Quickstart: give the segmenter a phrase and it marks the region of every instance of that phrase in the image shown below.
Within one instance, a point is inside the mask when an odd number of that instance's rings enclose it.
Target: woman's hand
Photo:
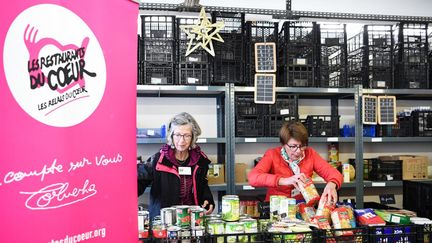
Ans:
[[[214,209],[214,205],[210,204],[210,206],[209,203],[206,199],[201,207],[204,208],[206,208],[208,204],[209,206],[209,209],[204,213],[207,215],[211,214],[212,213]]]
[[[331,205],[335,205],[338,200],[337,196],[336,185],[334,182],[328,182],[325,187],[321,196],[320,202],[318,203],[326,203]]]
[[[284,178],[280,178],[278,184],[282,186],[287,186],[292,185],[297,189],[299,190],[298,184],[299,186],[300,182],[303,186],[306,182],[306,177],[303,173],[299,173],[301,174],[290,176],[292,177]]]

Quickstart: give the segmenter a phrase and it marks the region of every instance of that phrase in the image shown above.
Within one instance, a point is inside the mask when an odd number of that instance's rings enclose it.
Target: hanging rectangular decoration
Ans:
[[[137,54],[137,26],[138,4],[129,0],[109,1],[83,1],[25,0],[8,2],[0,8],[1,23],[0,28],[0,118],[1,122],[0,131],[0,202],[2,225],[0,242],[138,242],[136,159],[136,92]]]
[[[378,124],[384,124],[382,125],[391,124],[396,124],[396,97],[394,96],[379,96],[378,99]]]
[[[274,74],[255,74],[255,82],[254,99],[255,103],[268,104],[274,104],[275,102],[275,91],[276,75]]]
[[[265,42],[263,43],[255,43],[255,71],[258,72],[276,72],[276,44],[271,42]]]
[[[363,124],[371,124],[369,125],[377,124],[377,98],[376,96],[372,96],[364,95],[362,99],[362,110]]]

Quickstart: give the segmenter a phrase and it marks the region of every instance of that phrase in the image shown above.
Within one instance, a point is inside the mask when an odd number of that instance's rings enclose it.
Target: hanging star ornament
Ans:
[[[225,42],[220,35],[219,32],[225,25],[223,21],[212,23],[208,18],[204,9],[205,8],[201,8],[199,19],[199,23],[192,25],[181,25],[180,27],[182,31],[186,33],[189,40],[187,50],[185,56],[187,56],[197,49],[197,48],[201,47],[214,57],[215,55],[213,45],[213,40],[221,42]]]

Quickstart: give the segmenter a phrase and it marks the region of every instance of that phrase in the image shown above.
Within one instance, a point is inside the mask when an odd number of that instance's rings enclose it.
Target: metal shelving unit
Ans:
[[[395,143],[412,142],[417,143],[432,142],[432,137],[363,137],[362,110],[361,103],[363,94],[386,95],[395,95],[400,99],[412,100],[421,99],[432,100],[432,90],[410,89],[364,89],[359,85],[354,88],[321,88],[277,87],[275,92],[297,94],[304,98],[319,99],[332,99],[332,106],[339,99],[354,99],[356,137],[345,138],[341,137],[311,137],[309,142],[316,143],[336,142],[345,143],[355,143],[355,157],[357,166],[356,173],[356,182],[344,183],[342,188],[355,188],[357,207],[363,207],[364,188],[383,187],[402,187],[402,181],[391,181],[379,182],[363,181],[363,143]],[[138,96],[199,96],[219,96],[222,92],[225,96],[224,100],[225,114],[218,115],[218,124],[224,124],[224,135],[217,138],[207,138],[206,143],[212,143],[223,144],[226,148],[225,154],[226,168],[226,183],[219,185],[211,185],[212,190],[224,191],[228,194],[234,194],[238,191],[249,190],[263,191],[263,189],[248,189],[248,185],[236,184],[234,176],[235,144],[248,143],[279,143],[278,138],[272,137],[243,138],[235,137],[235,93],[242,92],[253,92],[254,87],[239,87],[228,83],[225,87],[213,86],[170,86],[138,85],[137,90]],[[303,11],[291,11],[291,0],[286,0],[286,10],[277,10],[261,9],[206,6],[206,11],[236,12],[251,14],[271,15],[275,18],[284,19],[298,19],[303,18],[310,19],[357,20],[388,21],[409,21],[423,23],[432,22],[432,17],[388,15],[323,12]],[[145,3],[141,1],[140,9],[145,10],[198,12],[200,8],[188,8],[180,4]],[[165,139],[136,139],[139,144],[154,144],[163,143]],[[324,187],[320,183],[317,188]],[[337,112],[332,108],[332,113]]]

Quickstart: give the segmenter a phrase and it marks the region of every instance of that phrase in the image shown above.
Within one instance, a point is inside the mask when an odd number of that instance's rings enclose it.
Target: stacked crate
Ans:
[[[212,71],[211,85],[223,85],[226,83],[234,83],[237,85],[243,85],[244,83],[243,75],[244,63],[244,45],[243,41],[244,35],[244,13],[212,12],[212,23],[220,22],[224,22],[225,26],[219,32],[224,42],[213,41],[215,56],[211,60]]]
[[[346,28],[345,24],[329,23],[317,24],[317,37],[318,41],[317,48],[317,82],[320,87],[346,87],[347,71],[347,43]]]
[[[279,130],[285,121],[298,120],[298,95],[280,94],[277,95],[275,104],[270,105],[268,104],[258,104],[254,103],[254,97],[250,94],[237,94],[235,97],[235,109],[236,113],[235,117],[236,123],[236,137],[275,137],[279,136]]]
[[[245,25],[246,30],[245,33],[245,75],[244,77],[246,86],[254,86],[255,72],[255,43],[274,43],[277,47],[278,35],[278,22],[253,21],[248,21]]]
[[[175,42],[176,38],[175,31],[175,16],[143,15],[141,16],[142,24],[142,32],[141,34],[143,43],[142,52],[143,57],[142,66],[143,74],[139,84],[154,84],[158,85],[163,84],[174,84],[174,77],[175,71],[174,67],[175,61]]]
[[[285,22],[279,35],[279,47],[278,47],[280,62],[279,71],[280,75],[278,86],[285,87],[314,87],[315,85],[316,51],[316,24],[312,22],[294,22],[288,21]]]
[[[353,87],[357,84],[361,84],[365,87],[370,88],[393,88],[393,33],[392,26],[388,25],[365,25],[360,33],[352,37],[348,41],[348,74],[347,87]]]
[[[427,32],[428,24],[424,23],[413,23],[401,22],[396,26],[394,35],[395,39],[395,88],[412,89],[425,89],[429,88],[429,84],[428,77],[429,73],[428,68],[428,47]]]
[[[142,47],[143,47],[143,40],[139,34],[137,36],[137,76],[137,84],[139,85],[144,84],[144,81],[143,76],[144,72],[143,67],[144,55]]]
[[[180,29],[180,26],[190,26],[197,25],[201,19],[193,18],[176,18],[177,25],[178,41],[177,45],[178,47],[178,84],[183,85],[208,85],[210,76],[210,62],[209,55],[207,51],[200,47],[195,50],[187,56],[186,55],[187,49],[190,44],[192,48],[200,42],[194,39],[190,40],[185,32]]]

